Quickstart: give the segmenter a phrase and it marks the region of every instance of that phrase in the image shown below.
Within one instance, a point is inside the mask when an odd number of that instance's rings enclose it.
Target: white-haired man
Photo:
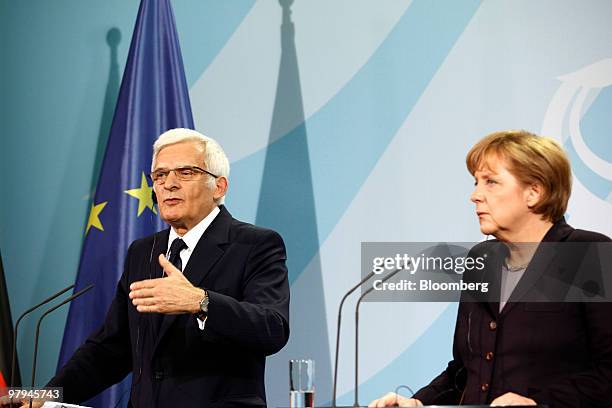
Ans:
[[[161,216],[172,228],[134,242],[129,248],[124,271],[105,322],[75,353],[71,359],[48,385],[63,387],[65,402],[80,403],[133,372],[130,404],[135,407],[265,407],[264,369],[266,356],[277,352],[286,344],[289,334],[289,290],[284,243],[278,233],[235,220],[221,203],[228,188],[229,162],[219,143],[195,131],[186,129],[172,129],[160,136],[154,145],[151,176]]]

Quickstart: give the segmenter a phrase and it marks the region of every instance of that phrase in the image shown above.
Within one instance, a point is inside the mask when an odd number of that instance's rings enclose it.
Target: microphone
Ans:
[[[371,272],[357,284],[350,289],[343,297],[341,300],[338,311],[337,326],[336,342],[335,353],[334,374],[333,383],[333,392],[332,407],[336,408],[337,386],[338,363],[339,359],[339,342],[341,323],[341,315],[344,303],[348,296],[368,281],[371,277],[375,275],[375,272]]]
[[[358,396],[358,355],[359,357],[358,349],[359,331],[358,333],[359,323],[359,307],[363,299],[374,290],[373,286],[365,291],[359,298],[356,305],[355,312],[355,372],[354,395],[354,407],[359,407]],[[399,272],[403,270],[402,268],[398,268],[384,277],[381,281],[381,283],[388,280]]]
[[[17,319],[14,330],[13,339],[12,355],[11,372],[10,387],[14,387],[15,374],[16,368],[16,351],[17,333],[19,325],[22,319],[27,315],[42,306],[48,303],[61,295],[66,292],[74,288],[75,286],[74,284],[65,288],[27,310]]]
[[[44,312],[41,316],[38,321],[36,330],[34,351],[33,358],[32,374],[31,383],[31,387],[34,388],[35,386],[35,380],[37,360],[38,347],[39,341],[40,329],[42,321],[45,317],[57,309],[79,297],[94,287],[91,283],[90,285],[72,295],[64,300],[60,303]],[[30,399],[30,408],[32,402]]]

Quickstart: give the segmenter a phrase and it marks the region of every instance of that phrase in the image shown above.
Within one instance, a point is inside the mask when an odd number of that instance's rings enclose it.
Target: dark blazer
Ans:
[[[544,251],[546,244],[539,246],[531,262],[503,310],[500,314],[498,299],[479,302],[461,301],[454,335],[453,358],[444,372],[414,395],[425,404],[486,404],[507,392],[512,392],[531,398],[541,404],[548,404],[550,408],[571,407],[612,407],[612,303],[556,302],[520,302],[549,277],[572,269],[563,259],[566,254],[562,250],[552,256]],[[553,225],[542,242],[606,242],[611,240],[604,235],[572,228],[563,219]],[[483,251],[490,255],[499,244],[489,241],[474,248],[476,252]],[[491,259],[497,266],[491,269],[499,276],[504,256]]]
[[[65,402],[78,403],[87,400],[132,372],[131,404],[135,407],[238,407],[265,406],[264,368],[266,356],[278,352],[289,339],[289,290],[285,247],[281,237],[275,232],[235,220],[223,206],[221,211],[205,232],[195,248],[184,271],[185,276],[196,286],[207,289],[210,299],[208,316],[204,331],[199,330],[195,316],[189,314],[167,315],[138,313],[128,297],[129,285],[134,281],[161,277],[163,272],[157,261],[158,254],[167,252],[169,229],[133,242],[128,251],[123,274],[118,284],[116,294],[103,325],[78,349],[66,365],[51,381],[48,386],[63,386]]]

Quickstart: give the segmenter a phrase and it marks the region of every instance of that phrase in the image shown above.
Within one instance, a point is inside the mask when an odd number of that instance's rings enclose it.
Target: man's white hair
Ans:
[[[228,158],[220,145],[215,140],[200,133],[194,130],[183,128],[175,128],[165,132],[158,137],[153,146],[153,153],[151,171],[154,171],[158,154],[165,147],[179,143],[186,142],[194,142],[198,148],[203,154],[205,170],[217,176],[221,176],[229,178],[230,166]],[[215,188],[216,184],[216,180],[212,177],[207,176],[205,179],[210,188]],[[224,197],[221,197],[216,204],[224,204]]]

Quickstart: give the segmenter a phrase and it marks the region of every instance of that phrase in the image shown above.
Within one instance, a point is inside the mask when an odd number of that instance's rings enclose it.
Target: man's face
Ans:
[[[216,205],[215,198],[219,198],[224,195],[225,189],[220,186],[219,180],[223,184],[224,177],[217,178],[217,188],[211,188],[209,183],[212,176],[205,173],[200,175],[193,180],[183,181],[177,178],[175,172],[171,171],[163,184],[154,183],[154,189],[157,197],[161,218],[171,225],[181,235],[190,230],[209,214]],[[203,158],[204,154],[195,142],[188,141],[166,146],[158,153],[154,170],[165,169],[173,169],[186,166],[196,166],[204,169],[208,169]]]

